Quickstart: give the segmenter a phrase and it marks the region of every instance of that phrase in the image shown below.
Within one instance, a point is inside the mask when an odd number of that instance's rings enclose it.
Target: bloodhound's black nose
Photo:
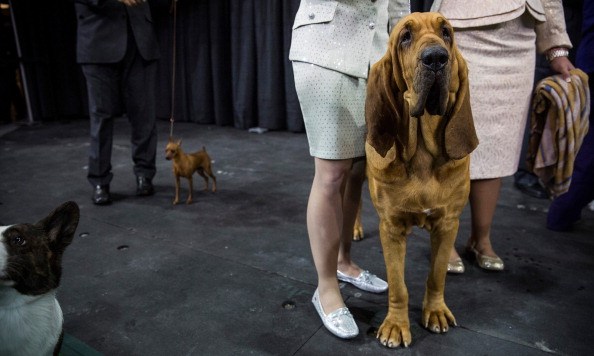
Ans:
[[[421,56],[421,60],[424,66],[433,71],[436,72],[444,68],[448,61],[448,53],[446,49],[440,46],[431,46],[422,51]]]

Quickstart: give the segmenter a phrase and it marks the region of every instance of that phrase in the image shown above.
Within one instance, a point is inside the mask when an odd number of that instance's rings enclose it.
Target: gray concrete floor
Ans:
[[[546,354],[589,355],[594,344],[590,327],[594,309],[594,212],[585,211],[583,221],[570,233],[549,232],[544,226],[548,201],[529,198],[514,188],[511,178],[505,179],[492,233],[494,246],[507,265],[503,273],[487,273],[466,259],[467,273],[447,277],[446,300],[460,325],[444,335],[435,335],[422,328],[419,322],[430,253],[427,233],[415,229],[409,240],[406,276],[409,292],[413,343],[409,349],[389,350],[378,344],[373,335],[387,313],[387,295],[364,293],[349,285],[342,285],[343,296],[354,315],[362,333],[350,342],[337,339],[324,329],[310,301],[316,282],[305,225],[306,205],[313,172],[305,135],[282,132],[256,134],[232,128],[176,123],[175,134],[188,152],[205,146],[212,157],[219,190],[215,193],[201,191],[202,181],[196,177],[194,204],[172,206],[174,187],[170,162],[165,160],[163,153],[169,130],[169,122],[159,122],[158,174],[155,178],[156,196],[145,198],[136,197],[130,156],[129,127],[125,120],[117,121],[112,163],[115,176],[111,186],[115,201],[111,206],[94,206],[90,201],[91,187],[86,179],[88,122],[84,120],[4,130],[0,140],[0,224],[38,221],[63,201],[74,200],[80,205],[81,217],[75,240],[65,253],[63,278],[58,296],[64,312],[66,334],[105,355],[359,355],[541,355]],[[365,190],[363,216],[366,238],[352,247],[355,261],[385,279],[385,267],[378,235],[378,220]],[[469,209],[462,216],[457,247],[461,250],[469,233]],[[183,182],[182,198],[188,186]]]

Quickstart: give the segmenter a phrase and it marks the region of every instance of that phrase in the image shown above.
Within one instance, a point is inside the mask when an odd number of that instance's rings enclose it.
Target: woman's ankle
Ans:
[[[357,277],[361,272],[362,271],[360,267],[351,261],[347,262],[343,262],[339,261],[337,267],[337,269],[343,273],[353,277]]]
[[[467,249],[473,249],[483,255],[493,257],[498,257],[493,248],[489,237],[481,238],[476,238],[476,239],[471,237],[468,241],[467,245]]]

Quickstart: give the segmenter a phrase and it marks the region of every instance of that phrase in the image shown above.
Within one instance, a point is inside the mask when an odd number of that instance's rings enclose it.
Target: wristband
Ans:
[[[569,50],[566,48],[560,47],[556,47],[558,48],[554,48],[547,51],[546,56],[547,60],[550,62],[554,59],[560,57],[568,57],[569,55]]]

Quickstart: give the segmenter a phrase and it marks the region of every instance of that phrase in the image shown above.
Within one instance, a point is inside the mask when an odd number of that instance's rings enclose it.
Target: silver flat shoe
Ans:
[[[337,271],[337,276],[338,280],[345,282],[351,283],[356,287],[362,290],[375,293],[380,293],[386,291],[388,288],[388,284],[383,280],[366,270],[362,271],[358,277],[352,277],[345,274],[338,270]]]
[[[498,257],[492,257],[484,255],[477,251],[474,247],[469,247],[469,251],[473,253],[478,264],[480,268],[487,270],[496,271],[500,271],[504,270],[504,262]]]
[[[345,307],[340,308],[327,315],[324,312],[320,301],[318,289],[316,289],[312,298],[312,302],[320,317],[325,327],[333,334],[340,338],[347,339],[353,338],[357,336],[359,332],[359,330],[350,311]]]
[[[458,258],[458,259],[452,262],[448,262],[447,267],[447,272],[453,274],[461,274],[465,272],[465,267],[461,258]]]

